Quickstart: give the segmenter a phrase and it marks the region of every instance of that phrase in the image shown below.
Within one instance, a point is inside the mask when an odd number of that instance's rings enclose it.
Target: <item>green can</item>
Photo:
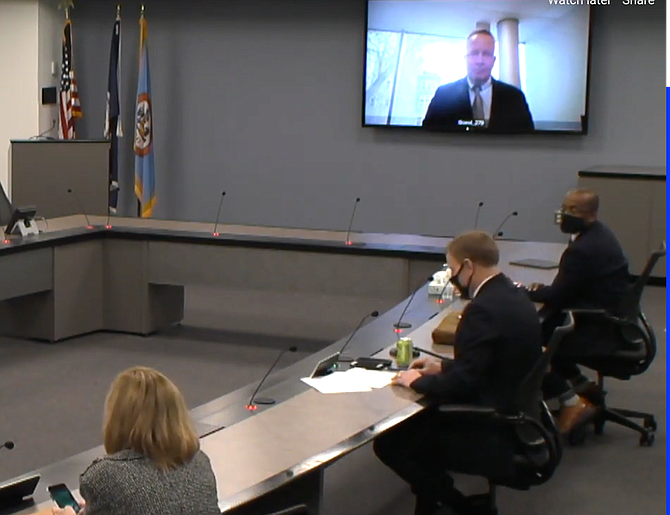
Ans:
[[[413,355],[413,344],[412,339],[408,337],[403,337],[405,338],[400,338],[397,342],[397,351],[396,362],[399,367],[403,367],[408,366],[411,362]]]

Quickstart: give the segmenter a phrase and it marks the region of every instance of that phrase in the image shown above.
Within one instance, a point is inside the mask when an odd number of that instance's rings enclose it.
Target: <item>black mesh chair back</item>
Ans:
[[[8,198],[4,189],[0,183],[0,226],[4,228],[8,225],[12,216],[14,209],[11,203]]]

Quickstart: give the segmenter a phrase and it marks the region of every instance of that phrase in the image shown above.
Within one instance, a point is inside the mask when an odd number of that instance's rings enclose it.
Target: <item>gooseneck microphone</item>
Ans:
[[[358,196],[355,201],[350,220],[346,235],[345,244],[350,246],[353,245],[363,245],[363,242],[357,242],[355,243],[350,240],[350,235],[353,224],[357,210],[358,205],[362,199]]]
[[[219,223],[220,215],[225,195],[226,195],[226,191],[223,191],[221,195],[220,203],[219,204],[215,223],[213,232],[213,236],[217,237],[220,235],[217,231],[218,223]]]
[[[87,229],[93,229],[93,226],[92,226],[88,217],[78,196],[74,190],[72,189],[67,189],[68,193],[73,195],[74,198],[78,208],[84,216],[87,224]]]
[[[422,283],[412,294],[408,302],[402,312],[397,322],[393,326],[395,329],[396,333],[400,333],[402,329],[407,329],[412,327],[412,324],[402,321],[403,318],[406,312],[413,300],[416,294],[424,285]],[[429,276],[427,280],[429,282],[433,280],[433,276]]]
[[[450,284],[451,283],[450,279],[446,281],[445,284],[441,290],[438,298],[437,301],[438,304],[443,304],[444,302],[443,295],[447,288]]]
[[[253,393],[246,407],[247,410],[254,411],[256,410],[258,404],[263,405],[270,405],[276,402],[273,398],[256,398],[256,394],[257,394],[267,378],[278,363],[283,355],[287,352],[297,352],[297,346],[293,346],[286,349],[283,349],[277,357],[276,359],[265,375],[259,383],[257,387]]]
[[[504,234],[500,231],[506,223],[507,223],[510,218],[518,216],[518,212],[517,211],[513,211],[508,215],[493,233],[492,236],[494,239],[502,236]]]
[[[4,448],[8,450],[12,450],[14,447],[14,442],[12,441],[7,441],[0,445],[0,449]]]
[[[480,201],[477,209],[475,218],[474,229],[472,230],[476,230],[478,226],[478,222],[481,209],[483,207],[484,203],[481,201]]]
[[[346,341],[340,350],[338,360],[339,362],[348,363],[353,361],[353,358],[344,356],[343,353],[345,349],[366,320],[370,317],[375,318],[379,315],[379,311],[373,311],[373,312],[364,316],[361,320],[358,325]]]
[[[37,140],[43,138],[46,134],[50,132],[56,128],[56,119],[52,120],[51,126],[46,130],[33,137],[29,138],[31,140]],[[52,140],[55,138],[51,137],[48,137],[44,139],[48,139]]]

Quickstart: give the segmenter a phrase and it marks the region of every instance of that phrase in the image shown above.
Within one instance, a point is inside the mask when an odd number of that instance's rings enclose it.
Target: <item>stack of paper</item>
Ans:
[[[317,378],[302,378],[302,381],[324,394],[341,393],[366,392],[371,391],[375,388],[382,388],[390,384],[392,379],[397,374],[394,372],[369,370],[354,367],[347,371],[343,372],[334,372],[326,376]]]

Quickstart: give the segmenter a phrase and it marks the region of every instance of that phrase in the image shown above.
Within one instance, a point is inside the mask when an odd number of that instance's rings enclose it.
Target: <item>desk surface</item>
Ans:
[[[23,238],[12,236],[0,245],[0,253],[18,251],[26,246],[31,247],[98,237],[108,237],[134,239],[161,239],[212,244],[247,246],[264,246],[268,248],[279,248],[357,254],[374,254],[431,256],[443,261],[445,248],[451,237],[380,233],[351,233],[350,238],[355,245],[346,245],[346,231],[336,231],[219,224],[217,228],[218,237],[213,234],[214,225],[209,223],[113,217],[110,221],[112,228],[106,229],[107,217],[89,216],[88,221],[94,227],[87,229],[87,219],[81,214],[38,222],[41,229],[47,231],[36,237]],[[558,261],[566,243],[530,242],[507,240],[496,240],[505,264],[513,260],[532,258]]]
[[[192,410],[193,419],[203,427],[225,427],[201,438],[202,449],[210,456],[218,481],[218,487],[222,508],[232,507],[256,497],[299,475],[325,465],[371,440],[375,435],[420,410],[419,396],[403,388],[389,387],[365,393],[322,395],[302,383],[299,379],[308,375],[318,361],[338,350],[344,339],[293,365],[273,374],[262,391],[263,396],[270,396],[278,400],[276,405],[249,412],[244,408],[255,383]],[[90,217],[90,222],[101,228],[85,229],[83,215],[49,221],[49,232],[30,241],[9,243],[14,252],[29,251],[32,246],[40,244],[58,245],[68,243],[73,238],[113,237],[118,238],[205,238],[214,245],[222,239],[212,236],[212,224],[129,219],[113,219],[114,229],[105,230],[105,217]],[[343,245],[345,234],[340,232],[221,225],[217,231],[229,239],[225,244],[248,245],[260,239],[269,245],[267,237],[291,245],[298,239],[327,251],[354,253],[364,252],[361,247]],[[556,271],[509,266],[510,261],[530,257],[557,261],[564,248],[562,244],[499,241],[502,270],[519,282],[550,282]],[[369,252],[408,252],[431,256],[437,261],[443,260],[447,238],[402,235],[358,233],[351,239],[365,242]],[[64,482],[75,489],[80,474],[103,449],[99,447],[39,470],[42,478],[34,499],[39,504],[18,513],[34,513],[50,504],[43,489],[48,484]],[[405,306],[403,302],[361,329],[349,348],[352,355],[359,356],[386,352],[393,344],[396,337],[392,326]],[[419,346],[430,347],[432,330],[453,306],[444,307],[428,296],[425,284],[417,295],[405,319],[413,324],[414,331],[406,331]]]

